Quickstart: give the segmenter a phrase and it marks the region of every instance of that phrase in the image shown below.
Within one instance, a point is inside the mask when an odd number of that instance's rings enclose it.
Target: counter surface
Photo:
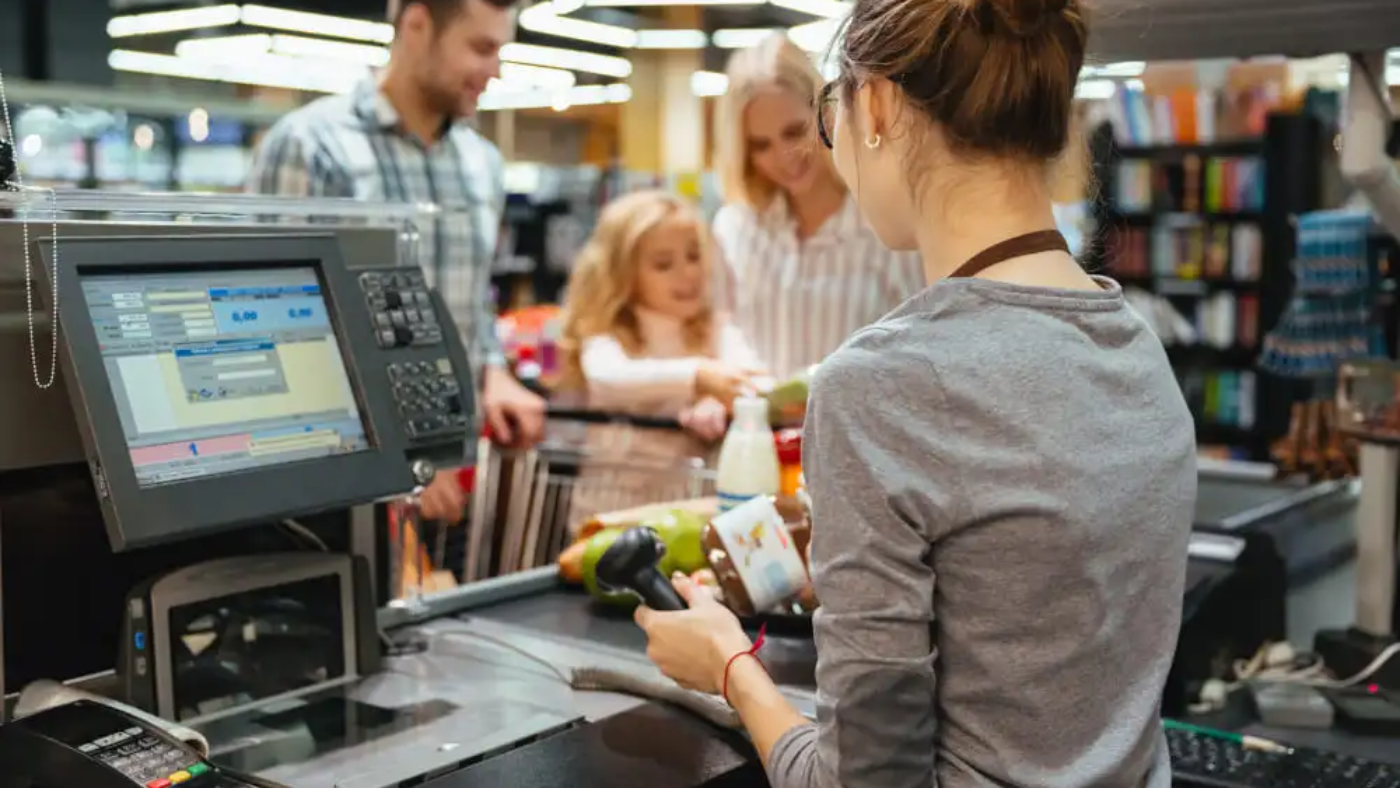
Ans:
[[[213,743],[215,761],[298,788],[383,788],[416,783],[425,775],[436,776],[435,788],[618,784],[619,775],[647,777],[646,786],[660,788],[763,784],[762,771],[742,735],[716,727],[674,707],[614,693],[574,691],[564,676],[573,667],[605,668],[665,680],[645,656],[645,639],[627,614],[600,615],[584,595],[558,590],[482,607],[453,618],[439,619],[413,628],[428,646],[423,653],[386,659],[384,672],[273,714],[266,710],[200,727]],[[798,709],[812,715],[811,669],[811,643],[782,638],[774,643],[790,674],[809,677],[783,690]]]

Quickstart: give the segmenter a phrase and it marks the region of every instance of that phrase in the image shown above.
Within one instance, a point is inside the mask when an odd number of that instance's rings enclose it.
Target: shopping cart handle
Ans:
[[[623,413],[550,407],[547,412],[547,418],[551,420],[570,421],[593,424],[618,424],[632,427],[680,431],[684,428],[678,419],[632,415]]]

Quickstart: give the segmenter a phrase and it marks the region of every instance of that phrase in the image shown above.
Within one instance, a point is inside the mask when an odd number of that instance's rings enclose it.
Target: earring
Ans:
[[[867,137],[864,143],[867,148],[872,150],[878,148],[882,141],[881,135],[877,133],[870,137]]]

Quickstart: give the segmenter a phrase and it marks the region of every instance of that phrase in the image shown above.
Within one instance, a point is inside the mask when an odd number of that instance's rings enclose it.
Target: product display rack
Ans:
[[[1168,355],[1196,419],[1198,444],[1223,449],[1236,458],[1266,461],[1270,442],[1286,433],[1296,386],[1258,370],[1255,363],[1265,334],[1277,323],[1291,296],[1290,264],[1295,244],[1294,216],[1321,208],[1322,173],[1330,137],[1315,116],[1270,114],[1263,136],[1253,139],[1175,145],[1119,146],[1110,127],[1100,127],[1091,142],[1098,194],[1093,212],[1099,232],[1086,261],[1092,271],[1115,277],[1124,285],[1166,299],[1180,315],[1214,327],[1214,332],[1203,330],[1197,344],[1168,344]],[[1223,307],[1228,328],[1222,336],[1219,318]],[[1124,193],[1137,200],[1122,206]]]

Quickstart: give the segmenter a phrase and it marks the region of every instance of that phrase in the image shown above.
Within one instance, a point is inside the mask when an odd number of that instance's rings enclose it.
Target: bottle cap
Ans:
[[[768,403],[766,399],[754,396],[742,396],[735,399],[733,407],[735,421],[745,421],[766,422],[768,410]]]

